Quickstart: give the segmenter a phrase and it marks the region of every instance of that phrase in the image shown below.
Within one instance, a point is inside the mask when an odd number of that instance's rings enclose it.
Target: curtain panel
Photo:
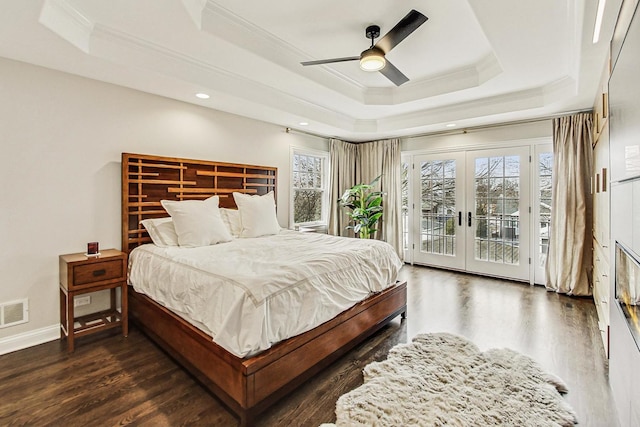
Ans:
[[[335,139],[330,139],[330,194],[329,198],[330,202],[328,233],[334,235],[339,236],[354,237],[353,231],[346,228],[349,223],[349,218],[346,214],[346,211],[339,206],[338,201],[346,189],[350,188],[356,184],[356,169],[355,165],[359,164],[358,145]]]
[[[344,191],[354,185],[362,183],[369,183],[381,175],[378,187],[380,191],[384,192],[383,199],[384,213],[381,221],[378,225],[375,238],[386,241],[394,247],[402,259],[403,255],[401,220],[401,148],[399,139],[384,140],[358,144],[347,143],[332,138],[330,150],[331,174],[331,212],[329,224],[329,230],[331,234],[345,236],[353,236],[353,231],[344,229],[349,223],[349,219],[344,209],[338,205],[338,200]]]
[[[552,207],[549,247],[546,265],[546,286],[548,290],[570,295],[581,296],[591,296],[592,257],[592,201],[590,180],[592,172],[592,114],[588,112],[554,119],[553,124],[553,142],[554,160],[552,184]]]

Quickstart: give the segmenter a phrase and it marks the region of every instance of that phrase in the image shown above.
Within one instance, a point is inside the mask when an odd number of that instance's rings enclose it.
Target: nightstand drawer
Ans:
[[[124,280],[123,261],[119,260],[107,261],[96,263],[76,266],[73,270],[73,282],[75,287],[79,287],[88,284],[92,284],[103,281],[117,279]]]
[[[126,281],[127,258],[125,253],[112,249],[103,250],[99,257],[88,257],[83,254],[69,254],[60,256],[60,284],[64,289],[73,290],[82,290],[91,287]]]

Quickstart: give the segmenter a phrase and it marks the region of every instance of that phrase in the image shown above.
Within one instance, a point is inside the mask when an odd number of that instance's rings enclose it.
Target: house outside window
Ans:
[[[328,190],[329,156],[327,152],[293,148],[292,153],[292,170],[291,189],[292,199],[290,204],[291,208],[290,218],[294,229],[311,226],[326,229],[328,221]]]

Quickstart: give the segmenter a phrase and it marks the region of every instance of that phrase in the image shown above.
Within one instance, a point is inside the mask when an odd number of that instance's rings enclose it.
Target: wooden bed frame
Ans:
[[[405,317],[407,294],[405,281],[374,295],[312,330],[284,341],[253,357],[238,358],[213,342],[212,338],[166,308],[128,286],[129,318],[153,340],[188,370],[239,417],[241,426],[249,425],[257,414],[334,361],[399,315]],[[276,190],[277,168],[123,153],[122,158],[122,250],[128,254],[134,248],[151,240],[140,223],[141,219],[168,216],[160,204],[160,200],[167,199],[181,200],[206,198],[212,195],[220,195],[220,207],[236,207],[231,194],[235,191],[251,194],[264,194]]]

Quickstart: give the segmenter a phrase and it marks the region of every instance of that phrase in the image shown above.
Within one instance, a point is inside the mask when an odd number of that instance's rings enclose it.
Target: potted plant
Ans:
[[[383,214],[382,200],[383,192],[372,190],[382,176],[378,176],[369,184],[358,184],[346,190],[338,202],[342,206],[351,210],[347,214],[354,223],[346,227],[348,229],[353,229],[356,235],[361,238],[371,238],[372,234],[376,231],[375,227]]]

